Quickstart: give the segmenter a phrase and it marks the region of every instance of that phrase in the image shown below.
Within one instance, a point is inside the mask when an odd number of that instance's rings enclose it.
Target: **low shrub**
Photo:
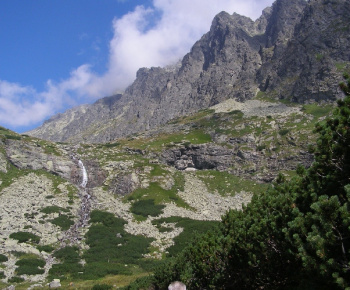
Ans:
[[[234,110],[228,113],[230,115],[235,115],[239,117],[240,118],[241,118],[245,115],[244,114],[242,111],[238,110]]]
[[[132,271],[124,266],[118,263],[92,262],[94,263],[87,263],[84,268],[82,274],[80,274],[79,278],[86,280],[95,280],[101,278],[102,278],[107,275],[132,275]]]
[[[33,243],[39,243],[40,239],[40,237],[39,237],[34,234],[28,232],[24,232],[20,231],[21,232],[11,233],[9,237],[13,239],[18,240],[19,243],[25,243],[29,241],[30,241]]]
[[[185,182],[182,174],[177,172],[174,176],[175,185],[169,190],[163,188],[156,182],[151,182],[148,188],[139,188],[135,190],[132,194],[127,197],[127,200],[131,201],[132,200],[144,200],[146,195],[148,200],[154,199],[154,204],[160,204],[167,203],[173,201],[177,206],[187,208],[191,207],[182,199],[177,194],[179,190],[183,190]]]
[[[8,261],[8,257],[2,254],[0,254],[0,263]]]
[[[266,144],[262,144],[257,146],[257,151],[261,151],[265,149],[266,149]]]
[[[53,224],[58,226],[63,230],[67,230],[74,224],[73,220],[69,216],[62,214],[60,216],[49,221]]]
[[[320,105],[316,103],[314,104],[308,104],[303,106],[303,111],[308,114],[312,115],[317,118],[319,118],[327,115],[331,112],[332,108],[332,106],[330,105]]]
[[[63,280],[70,277],[75,278],[79,278],[79,276],[83,271],[83,267],[80,263],[79,251],[78,247],[71,247],[70,246],[60,249],[52,255],[57,258],[62,262],[59,264],[54,264],[49,272],[49,279],[59,278]]]
[[[93,286],[92,290],[107,290],[112,289],[112,286],[111,285],[103,284],[97,284]]]
[[[107,143],[100,146],[101,147],[110,148],[117,147],[121,145],[121,143],[116,142],[114,143]]]
[[[53,255],[55,257],[61,260],[62,261],[72,263],[79,262],[80,260],[78,247],[72,247],[68,246],[68,247],[63,248],[56,251]]]
[[[4,138],[16,140],[21,140],[21,136],[11,135],[7,134],[3,135],[6,137]]]
[[[196,172],[196,176],[200,178],[206,185],[210,192],[217,192],[222,195],[226,196],[227,194],[231,194],[238,193],[242,191],[254,193],[258,193],[268,188],[268,184],[261,184],[256,182],[249,179],[242,178],[231,174],[227,172],[222,172],[214,170],[205,170],[199,171]]]
[[[145,276],[147,277],[142,277],[137,279],[134,281],[129,285],[125,287],[121,288],[121,290],[131,290],[148,289],[152,289],[151,287],[154,282],[154,280],[153,276]]]
[[[178,253],[192,240],[195,235],[207,233],[206,232],[214,229],[221,223],[217,221],[206,221],[192,220],[188,218],[177,217],[173,216],[174,217],[163,218],[151,221],[153,222],[151,223],[160,227],[163,222],[170,223],[176,223],[176,227],[181,227],[185,230],[178,236],[174,238],[175,244],[169,248],[168,247],[169,256],[174,256]]]
[[[44,264],[46,264],[44,260],[36,258],[24,258],[26,259],[22,259],[16,262],[16,265],[20,267],[16,268],[16,273],[19,275],[24,275],[22,274],[30,275],[44,274],[44,269],[39,269],[42,268],[46,265]]]
[[[279,134],[282,136],[288,135],[287,134],[291,131],[288,129],[281,129],[280,131],[279,129]]]
[[[84,268],[83,279],[97,279],[109,275],[115,275],[119,274],[128,275],[132,274],[131,270],[127,267],[125,267],[125,264],[139,264],[142,259],[142,255],[146,253],[152,239],[141,236],[134,236],[124,231],[124,227],[125,221],[116,217],[111,213],[94,210],[91,214],[91,218],[90,221],[91,225],[86,235],[86,242],[89,246],[89,249],[84,253],[83,257],[87,263]]]
[[[19,260],[16,263],[16,265],[21,266],[25,266],[40,267],[44,267],[45,265],[45,261],[41,259],[37,258],[27,258]]]
[[[26,255],[26,253],[21,251],[11,251],[10,253],[16,257],[19,258],[22,256]]]
[[[153,216],[157,216],[162,213],[164,208],[165,208],[165,205],[158,204],[158,205],[155,204],[153,199],[148,199],[144,200],[141,200],[134,202],[131,208],[131,212],[135,214],[140,215],[144,217]]]
[[[42,213],[49,214],[54,213],[69,212],[69,209],[67,209],[57,206],[48,206],[40,210]]]
[[[55,248],[49,245],[45,245],[41,246],[39,245],[36,247],[40,252],[45,251],[43,252],[51,253]]]
[[[58,264],[54,264],[50,270],[49,269],[49,274],[48,279],[51,280],[57,278],[62,279],[60,280],[65,280],[69,278],[73,278],[78,279],[81,274],[79,273],[83,273],[83,266],[77,262],[78,263],[63,262],[65,263]]]
[[[91,212],[90,218],[90,222],[91,224],[98,223],[102,223],[105,227],[112,228],[117,229],[115,230],[123,231],[124,226],[126,223],[123,219],[117,218],[111,213],[101,211],[97,210],[95,210]]]
[[[8,280],[9,283],[20,283],[24,281],[24,278],[18,277],[19,276],[15,276],[9,279]]]

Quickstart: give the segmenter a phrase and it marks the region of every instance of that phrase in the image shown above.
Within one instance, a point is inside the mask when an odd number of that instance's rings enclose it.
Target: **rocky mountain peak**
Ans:
[[[349,33],[350,1],[342,0],[322,1],[288,0],[277,0],[272,6],[265,9],[260,17],[255,21],[235,13],[231,15],[226,12],[221,12],[213,19],[210,31],[194,44],[190,52],[184,56],[181,62],[171,68],[141,68],[137,73],[136,80],[128,87],[123,95],[91,105],[86,109],[57,116],[54,122],[46,123],[41,127],[28,133],[35,136],[56,141],[89,142],[106,142],[116,138],[155,128],[173,119],[219,103],[229,99],[234,99],[242,102],[254,98],[259,90],[271,98],[282,99],[298,102],[329,101],[343,96],[337,86],[344,72],[350,69],[350,40]]]
[[[286,44],[292,37],[294,33],[294,29],[297,23],[299,23],[301,17],[303,13],[304,8],[307,6],[307,2],[304,0],[279,0],[274,2],[270,11],[271,14],[269,18],[269,22],[266,28],[266,47],[270,47],[275,45]]]
[[[333,1],[312,1],[306,4],[301,13],[297,14],[299,19],[294,26],[293,32],[290,39],[286,44],[281,46],[276,43],[272,48],[266,48],[262,50],[262,57],[265,61],[263,67],[259,70],[257,79],[260,84],[260,89],[273,94],[278,98],[286,98],[298,102],[307,102],[332,100],[342,97],[342,93],[337,86],[342,79],[342,73],[349,69],[349,63],[350,57],[349,53],[350,39],[348,31],[350,27],[350,2],[343,0],[335,0]],[[276,3],[283,2],[278,0]],[[270,54],[270,58],[266,56]]]

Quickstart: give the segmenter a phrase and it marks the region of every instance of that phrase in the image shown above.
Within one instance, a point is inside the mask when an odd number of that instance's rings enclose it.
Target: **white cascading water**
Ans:
[[[83,163],[80,159],[78,162],[79,164],[80,169],[81,167],[83,177],[81,185],[81,187],[85,188],[87,184],[88,180],[88,177],[87,172]]]

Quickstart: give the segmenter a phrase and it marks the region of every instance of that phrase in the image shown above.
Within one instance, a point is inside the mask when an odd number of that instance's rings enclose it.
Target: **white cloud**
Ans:
[[[82,65],[70,73],[70,78],[59,83],[55,83],[51,80],[47,80],[46,90],[42,92],[37,92],[34,88],[0,80],[0,124],[13,128],[32,126],[46,119],[68,105],[73,106],[78,104],[80,99],[84,99],[86,93],[84,87],[92,83],[95,77],[88,65]]]
[[[47,83],[47,90],[39,93],[32,88],[0,81],[0,122],[5,125],[20,126],[38,123],[63,108],[64,103],[73,105],[91,101],[123,89],[135,79],[137,69],[141,67],[162,66],[175,62],[187,53],[196,40],[209,30],[212,19],[219,11],[235,12],[255,19],[260,16],[263,9],[272,4],[273,0],[153,0],[153,7],[138,6],[131,12],[118,19],[114,19],[112,24],[114,35],[110,42],[108,69],[103,75],[97,75],[87,63],[72,71],[68,79],[56,83],[50,80]],[[29,99],[35,100],[28,103]]]
[[[234,12],[256,19],[260,16],[263,9],[272,4],[272,0],[261,1],[257,0],[190,0],[153,0],[153,7],[137,6],[134,11],[118,19],[113,19],[113,27],[114,35],[110,43],[110,51],[108,71],[103,76],[94,79],[95,82],[90,84],[86,89],[86,94],[94,98],[104,96],[123,89],[133,81],[136,75],[136,71],[141,67],[162,66],[173,63],[186,54],[197,39],[209,30],[211,22],[215,15],[221,11]]]
[[[17,84],[11,83],[4,81],[0,81],[0,123],[15,127],[25,125],[34,124],[41,121],[48,116],[55,112],[55,104],[48,99],[45,101],[32,87],[23,87]],[[28,102],[27,99],[33,99],[33,95],[35,102]]]

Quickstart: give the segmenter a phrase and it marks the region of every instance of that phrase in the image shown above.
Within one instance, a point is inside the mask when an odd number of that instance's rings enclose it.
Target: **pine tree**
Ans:
[[[347,76],[347,86],[344,82],[341,86],[346,95],[345,99],[338,102],[338,107],[331,118],[329,118],[323,123],[317,125],[316,131],[320,136],[316,146],[313,150],[315,161],[310,169],[304,174],[302,184],[296,199],[296,206],[293,212],[295,218],[289,223],[288,236],[298,249],[298,255],[302,260],[305,270],[309,271],[328,281],[335,279],[336,283],[342,288],[350,286],[350,267],[349,263],[350,257],[350,205],[349,201],[350,195],[350,106],[349,87],[350,83],[349,76]]]

